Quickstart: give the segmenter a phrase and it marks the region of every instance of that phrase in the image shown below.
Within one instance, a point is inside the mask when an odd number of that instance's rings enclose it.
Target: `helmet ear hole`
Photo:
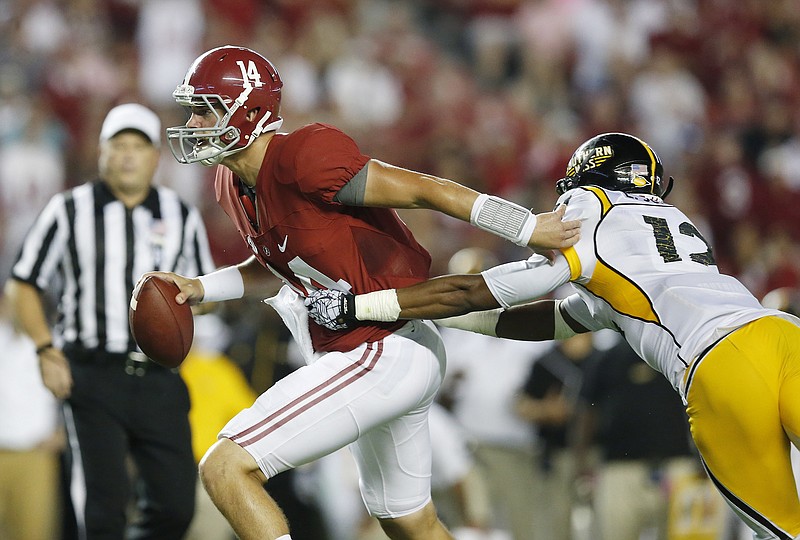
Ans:
[[[255,107],[246,112],[245,119],[248,122],[255,122],[258,120],[260,113],[260,107]]]

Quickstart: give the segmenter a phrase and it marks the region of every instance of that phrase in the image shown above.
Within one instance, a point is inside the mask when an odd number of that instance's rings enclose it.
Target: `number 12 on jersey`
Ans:
[[[678,262],[684,260],[679,253],[667,220],[663,218],[646,215],[643,215],[643,220],[652,227],[656,247],[660,256],[661,256],[665,263]],[[700,239],[705,245],[707,249],[705,252],[687,253],[689,260],[707,266],[712,265],[716,265],[711,246],[694,225],[687,221],[683,221],[678,228],[678,232],[683,235]]]

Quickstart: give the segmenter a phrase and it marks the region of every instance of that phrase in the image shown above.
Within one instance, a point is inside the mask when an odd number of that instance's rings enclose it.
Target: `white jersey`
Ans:
[[[767,309],[735,278],[719,273],[711,247],[684,213],[654,196],[625,193],[593,187],[581,187],[562,194],[558,203],[568,204],[565,219],[583,219],[580,241],[551,264],[538,254],[527,260],[502,265],[482,273],[488,286],[499,303],[505,307],[529,302],[572,280],[579,292],[565,299],[563,306],[568,314],[589,330],[609,328],[619,331],[639,355],[652,367],[665,375],[684,399],[684,373],[694,358],[733,330],[751,321],[769,315],[790,318],[783,312]]]

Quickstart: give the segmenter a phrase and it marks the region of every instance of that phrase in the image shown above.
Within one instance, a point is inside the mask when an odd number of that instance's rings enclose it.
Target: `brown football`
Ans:
[[[168,368],[177,368],[187,355],[192,345],[194,330],[194,323],[191,309],[188,304],[179,305],[174,300],[179,291],[178,287],[173,283],[154,276],[147,276],[136,288],[131,299],[129,314],[129,324],[134,337],[142,352],[154,361]]]

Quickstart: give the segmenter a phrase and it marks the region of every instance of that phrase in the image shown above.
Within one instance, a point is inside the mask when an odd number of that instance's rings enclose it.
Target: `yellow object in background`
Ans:
[[[232,360],[220,353],[193,349],[181,365],[180,372],[188,387],[191,403],[189,416],[192,432],[192,444],[196,462],[200,460],[210,446],[216,442],[218,433],[231,418],[243,409],[251,406],[257,396],[250,386],[241,370]]]
[[[686,474],[676,479],[671,489],[668,531],[668,540],[718,540],[723,530],[726,504],[711,482],[704,474]]]

